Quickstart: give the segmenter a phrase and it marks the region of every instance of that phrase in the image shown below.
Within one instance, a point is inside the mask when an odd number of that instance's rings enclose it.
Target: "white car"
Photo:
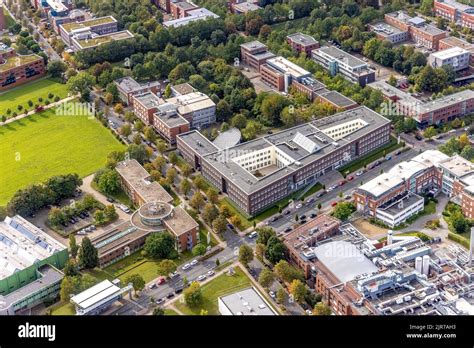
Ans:
[[[175,272],[174,272],[169,275],[171,277],[169,278],[174,278],[180,275],[179,274],[176,270]]]
[[[269,294],[271,298],[275,298],[276,296],[276,295],[274,291],[269,291]]]
[[[309,316],[313,315],[312,311],[308,309],[306,311],[307,315],[311,315]]]
[[[212,270],[211,270],[207,272],[207,276],[212,276],[216,273]]]
[[[192,266],[196,265],[198,262],[199,261],[195,259],[191,261],[190,264]]]
[[[360,176],[365,172],[361,171],[357,171],[359,172],[356,172],[356,176]]]
[[[182,266],[182,270],[184,271],[190,268],[192,266],[189,264],[184,264],[186,265]]]
[[[297,204],[295,208],[298,209],[299,209],[303,206],[302,205],[300,202],[299,204]]]
[[[251,232],[248,236],[249,238],[253,238],[257,237],[257,234],[259,234],[255,231]]]
[[[206,279],[206,275],[201,275],[196,279],[199,281],[204,281],[202,280]]]

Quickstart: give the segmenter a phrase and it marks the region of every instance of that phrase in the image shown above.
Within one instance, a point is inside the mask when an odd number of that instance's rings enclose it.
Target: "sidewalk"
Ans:
[[[36,110],[32,110],[27,113],[28,114],[23,114],[13,118],[13,117],[6,120],[2,125],[5,125],[19,120],[37,113]],[[41,111],[47,110],[65,102],[67,102],[73,100],[77,98],[77,96],[72,96],[64,99],[57,101],[59,102],[54,102],[48,105],[43,106],[43,110]]]

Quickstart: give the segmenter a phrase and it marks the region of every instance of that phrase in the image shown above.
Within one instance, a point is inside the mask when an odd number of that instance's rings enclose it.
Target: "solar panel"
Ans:
[[[295,143],[310,153],[312,153],[318,150],[319,148],[317,144],[313,141],[304,135],[298,132],[297,132],[294,138],[293,137],[293,142]]]

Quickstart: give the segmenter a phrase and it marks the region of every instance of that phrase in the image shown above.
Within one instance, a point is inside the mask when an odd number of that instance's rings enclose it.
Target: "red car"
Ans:
[[[348,176],[347,179],[349,181],[353,180],[355,178],[352,176]]]
[[[339,203],[335,202],[332,202],[331,205],[333,207],[334,207]]]
[[[346,180],[343,180],[339,182],[339,186],[343,186],[346,182]]]
[[[163,277],[162,277],[158,280],[157,284],[160,285],[164,284],[166,281],[167,280]]]

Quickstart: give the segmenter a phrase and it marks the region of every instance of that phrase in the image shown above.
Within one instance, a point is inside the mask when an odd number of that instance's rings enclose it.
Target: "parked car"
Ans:
[[[346,184],[346,180],[342,180],[337,184],[340,186],[342,186]]]
[[[326,190],[322,190],[324,191],[320,191],[316,196],[318,198],[319,198],[325,195],[327,192]]]
[[[179,275],[180,274],[176,271],[172,273],[170,273],[169,277],[172,279],[178,277]]]
[[[204,281],[202,280],[206,279],[206,275],[201,275],[196,279],[199,281]]]
[[[157,287],[158,286],[154,283],[150,284],[148,287],[150,288],[148,289],[153,289]]]
[[[182,266],[182,270],[184,271],[190,268],[192,266],[190,264],[186,264]]]
[[[269,294],[271,298],[275,299],[276,297],[276,295],[274,291],[269,291]]]
[[[420,141],[424,138],[420,135],[418,133],[416,136],[415,134],[415,139],[419,141]]]
[[[249,238],[253,238],[257,237],[258,233],[255,231],[251,232],[248,236]]]
[[[178,294],[182,292],[183,291],[183,287],[178,287],[176,288],[175,289],[175,294]]]
[[[112,198],[111,197],[107,197],[107,201],[111,203],[112,203],[116,201]]]
[[[300,216],[301,221],[302,220],[305,220],[306,219],[306,215],[304,214]]]
[[[195,259],[191,261],[190,264],[192,266],[196,265],[198,262],[199,261]]]
[[[352,196],[348,194],[347,195],[346,194],[344,198],[345,200],[349,200],[353,197]]]
[[[361,170],[357,172],[356,171],[356,176],[360,176],[365,172]]]
[[[352,181],[354,178],[355,177],[351,175],[347,177],[347,181]]]
[[[228,223],[227,226],[229,229],[233,230],[234,228],[234,226],[232,224]]]
[[[161,299],[157,299],[155,302],[156,304],[160,304],[164,302],[166,300],[163,298],[159,298]]]
[[[290,210],[286,210],[286,212],[285,210],[283,214],[286,215],[290,214],[292,212]]]
[[[298,209],[299,209],[303,206],[302,205],[300,202],[299,204],[297,204],[295,208]]]
[[[160,277],[157,283],[157,285],[161,285],[165,283],[166,282],[166,278],[165,277],[161,277],[161,279]]]
[[[337,202],[332,202],[331,205],[333,207],[334,207],[339,203]]]
[[[174,297],[174,293],[172,292],[170,293],[166,296],[168,299]]]
[[[314,218],[318,215],[316,213],[312,213],[310,216],[312,218]]]
[[[207,273],[207,276],[212,276],[216,273],[212,270],[209,270]]]
[[[292,227],[288,227],[283,231],[286,233],[290,232],[292,229]]]

